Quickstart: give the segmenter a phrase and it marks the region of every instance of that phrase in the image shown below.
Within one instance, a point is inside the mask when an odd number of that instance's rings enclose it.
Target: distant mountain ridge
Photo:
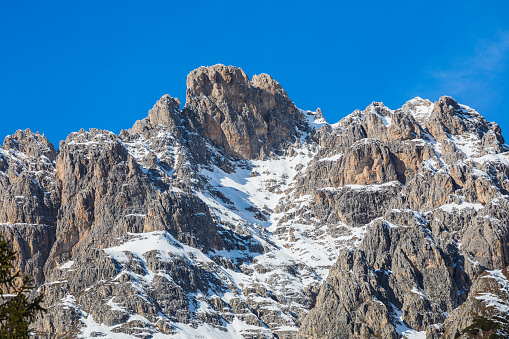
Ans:
[[[56,151],[44,136],[25,129],[5,138],[0,151],[0,232],[14,244],[22,273],[33,275],[39,291],[44,293],[48,313],[34,324],[34,335],[39,338],[96,337],[119,338],[373,338],[458,338],[509,337],[509,149],[497,124],[488,121],[475,110],[444,96],[435,103],[416,97],[395,111],[376,101],[333,124],[327,123],[319,109],[315,112],[298,109],[277,81],[265,74],[249,77],[238,67],[217,65],[195,69],[187,77],[186,105],[167,94],[157,101],[146,117],[118,134],[96,129],[71,133]]]

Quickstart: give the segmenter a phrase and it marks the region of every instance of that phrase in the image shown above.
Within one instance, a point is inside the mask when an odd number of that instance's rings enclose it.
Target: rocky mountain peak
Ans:
[[[38,158],[41,156],[47,157],[50,161],[54,161],[56,157],[56,151],[54,147],[44,135],[38,134],[40,132],[34,133],[28,128],[25,130],[18,130],[15,134],[7,136],[4,140],[3,147],[6,150],[10,150],[20,152],[27,157],[34,157]]]
[[[299,135],[295,127],[302,131],[306,129],[306,121],[303,115],[289,98],[279,83],[266,74],[255,75],[251,81],[241,68],[230,66],[217,65],[208,67],[201,67],[188,74],[187,83],[186,105],[183,113],[188,117],[201,134],[225,150],[227,154],[248,159],[263,157],[272,151],[279,149],[284,142],[293,142]]]
[[[180,102],[178,98],[174,98],[167,94],[165,94],[160,98],[149,112],[148,116],[151,123],[157,125],[174,125],[178,115],[180,111]]]
[[[279,83],[275,80],[269,75],[264,73],[261,73],[263,74],[253,76],[251,83],[253,86],[266,91],[274,95],[279,94],[277,93],[287,96],[287,94]]]
[[[456,110],[457,111],[461,111],[461,107],[457,102],[456,100],[449,96],[443,96],[439,98],[439,100],[435,103],[434,112],[442,111],[445,114],[450,116],[455,115]]]
[[[453,99],[447,96],[443,96],[438,101],[434,103],[433,110],[426,124],[426,127],[430,133],[437,141],[441,141],[455,135],[470,134],[474,134],[481,138],[491,127],[484,117],[474,110],[464,105],[460,105]]]
[[[425,126],[426,121],[430,115],[433,109],[433,104],[430,100],[419,98],[421,97],[416,97],[406,102],[401,109],[408,114],[413,116],[416,121],[422,126]]]
[[[187,103],[190,103],[194,97],[203,95],[208,97],[210,96],[216,98],[224,96],[228,97],[233,92],[242,92],[239,87],[245,86],[248,90],[250,86],[249,79],[245,72],[240,68],[232,66],[226,66],[218,63],[217,65],[205,67],[203,66],[191,71],[187,77],[187,91],[186,95]]]
[[[367,107],[384,107],[386,106],[382,103],[384,102],[378,102],[374,101]]]
[[[318,107],[316,110],[315,115],[315,120],[321,121],[325,121],[324,118],[323,113],[321,109],[321,108]]]

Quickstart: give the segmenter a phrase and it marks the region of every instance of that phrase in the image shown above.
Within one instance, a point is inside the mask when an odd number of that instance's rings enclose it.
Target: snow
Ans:
[[[274,156],[264,161],[250,161],[247,166],[238,166],[235,171],[228,173],[217,167],[200,169],[200,173],[206,180],[208,189],[196,191],[196,195],[209,206],[211,210],[221,222],[237,226],[248,232],[269,251],[265,253],[251,253],[247,250],[215,251],[209,254],[234,261],[238,258],[253,257],[253,262],[244,264],[253,273],[247,274],[229,269],[221,268],[219,274],[223,280],[240,287],[261,286],[274,293],[284,295],[291,300],[291,295],[298,295],[312,283],[318,283],[327,276],[329,268],[337,258],[338,249],[345,242],[359,244],[366,229],[355,229],[343,224],[337,227],[344,227],[347,232],[345,236],[333,238],[325,230],[327,226],[322,226],[318,229],[313,225],[292,220],[287,223],[280,224],[279,220],[284,216],[306,207],[311,200],[312,196],[301,196],[290,200],[295,206],[291,209],[278,213],[272,212],[285,199],[291,198],[285,192],[293,187],[296,176],[304,170],[315,154],[308,148],[295,145],[294,156]],[[282,318],[287,317],[280,304],[267,297],[255,296],[240,296],[234,291],[224,293],[221,297],[225,302],[234,297],[247,298],[265,309],[278,312]],[[275,234],[280,227],[290,227],[294,238],[289,246],[288,232],[276,237]],[[255,218],[255,210],[268,212],[266,221]],[[297,330],[296,326],[290,324],[294,321],[289,318],[290,323],[283,326],[285,330]],[[224,201],[212,192],[220,192],[230,201]],[[260,264],[265,270],[260,272],[251,268]],[[296,305],[306,312],[305,307]]]
[[[441,209],[446,212],[451,213],[456,211],[460,211],[466,209],[473,209],[477,212],[478,211],[484,207],[482,204],[478,203],[471,203],[463,201],[461,204],[451,203],[440,206],[439,209]]]
[[[475,299],[481,300],[485,302],[486,303],[488,307],[493,307],[500,311],[501,313],[505,314],[509,314],[509,304],[506,300],[500,299],[497,295],[490,293],[480,293],[479,295],[475,296]]]
[[[490,274],[486,276],[481,277],[484,278],[490,278],[494,279],[501,285],[501,289],[509,293],[509,283],[508,279],[504,276],[501,270],[494,270],[490,271],[485,271]]]
[[[479,177],[483,177],[489,179],[490,179],[490,178],[487,173],[476,168],[473,168],[472,171],[473,175]]]
[[[410,292],[417,294],[422,298],[426,298],[426,296],[421,290],[414,286]]]
[[[153,231],[155,232],[139,233],[127,233],[132,238],[119,246],[103,249],[107,254],[120,263],[125,263],[129,262],[129,259],[125,252],[129,252],[143,259],[144,254],[150,251],[157,251],[161,259],[168,261],[172,259],[168,254],[171,254],[187,258],[192,261],[208,262],[212,262],[212,260],[196,248],[181,244],[171,235],[165,231]]]
[[[304,115],[307,120],[307,121],[311,128],[315,128],[318,130],[322,126],[328,123],[327,122],[323,117],[318,116],[317,112],[315,112],[307,110],[307,111],[299,109],[300,112]]]
[[[249,325],[235,317],[232,322],[226,324],[227,332],[221,330],[213,327],[206,323],[196,328],[186,324],[179,323],[175,324],[175,328],[180,332],[178,334],[171,336],[172,338],[185,339],[215,339],[242,338],[244,333],[247,334],[251,331],[260,331],[264,332],[264,329],[257,326]],[[154,338],[164,338],[166,337],[160,334],[153,337]],[[270,333],[269,329],[265,329],[265,332]]]
[[[412,339],[426,339],[426,331],[407,330],[402,332],[401,333],[403,337],[403,338]]]
[[[393,306],[393,310],[394,309],[396,313],[396,317],[398,322],[396,324],[396,330],[403,338],[412,339],[426,339],[426,331],[417,331],[410,328],[404,323],[402,315],[402,311]]]
[[[470,254],[465,258],[474,266],[472,267],[480,266],[480,263],[476,260],[471,259],[471,255]]]
[[[382,114],[381,113],[377,111],[377,107],[375,104],[371,104],[367,109],[370,113],[375,115],[381,119],[383,124],[388,128],[391,124],[392,122],[392,118],[389,116]],[[393,113],[393,111],[385,107],[383,107],[382,110],[385,110],[391,114]]]
[[[242,168],[238,168],[234,173],[227,173],[216,167],[213,172],[203,168],[200,173],[209,178],[209,184],[229,198],[237,209],[241,211],[250,206],[255,206],[262,210],[265,205],[271,209],[275,208],[279,201],[285,194],[283,193],[289,186],[289,181],[298,173],[297,166],[307,166],[312,157],[309,150],[305,148],[299,149],[299,153],[294,157],[277,157],[272,159],[252,161],[253,170]],[[268,188],[267,182],[276,180],[281,185],[280,189],[281,193],[271,192]],[[211,196],[201,192],[201,198],[205,197],[206,201],[218,209],[217,202],[210,201]],[[238,212],[234,213],[239,217],[245,216],[245,213]],[[260,174],[259,176],[250,176],[252,172],[256,172]],[[283,177],[289,179],[284,181]],[[226,209],[230,209],[229,205]]]
[[[504,153],[502,154],[491,154],[485,155],[481,157],[475,158],[473,158],[474,161],[481,164],[490,163],[498,163],[502,164],[506,166],[509,166],[509,155],[508,153]]]
[[[322,158],[319,160],[320,162],[323,161],[327,161],[334,162],[340,159],[343,155],[342,153],[338,153],[338,154],[333,155],[326,158]]]
[[[67,261],[67,262],[63,264],[58,267],[61,270],[67,269],[71,268],[74,263],[74,261]]]
[[[136,213],[131,213],[133,214],[128,214],[124,216],[127,217],[140,217],[142,218],[146,217],[146,214]]]
[[[414,109],[409,109],[408,105],[404,105],[409,111],[415,119],[417,121],[422,124],[424,123],[431,114],[434,106],[432,102],[426,99],[423,99],[419,97],[416,97],[407,102],[414,106]]]
[[[465,135],[458,135],[450,136],[450,140],[453,141],[456,147],[469,158],[472,158],[478,155],[481,145],[481,141],[477,135],[473,133],[469,133]]]
[[[379,191],[384,189],[385,188],[393,186],[398,186],[401,184],[397,181],[391,181],[385,183],[379,184],[359,185],[350,184],[348,185],[343,186],[343,187],[348,188],[355,190],[375,191]]]
[[[153,339],[179,338],[184,339],[227,339],[242,338],[244,334],[248,334],[252,331],[260,331],[270,336],[270,331],[267,329],[247,324],[235,317],[231,323],[226,323],[226,332],[220,329],[204,323],[199,326],[194,327],[188,324],[180,323],[174,323],[173,327],[176,333],[172,335],[159,333],[149,333]],[[132,339],[139,338],[139,336],[115,332],[114,329],[122,325],[107,326],[96,322],[91,315],[80,318],[83,325],[81,332],[77,338],[88,338],[98,336],[114,339]],[[147,319],[138,315],[132,315],[127,322],[136,321],[147,323]]]
[[[341,120],[333,124],[331,124],[332,129],[338,131],[342,131],[341,122]]]
[[[380,116],[382,119],[383,124],[387,127],[389,127],[390,126],[392,122],[392,118],[387,116]]]
[[[372,226],[372,221],[371,223],[365,226],[361,227],[350,227],[345,225],[347,224],[343,224],[348,228],[350,235],[344,236],[340,236],[335,239],[339,242],[342,242],[348,244],[353,244],[351,245],[346,245],[347,248],[358,247],[360,246],[368,227]],[[342,247],[344,246],[340,246],[338,247]]]
[[[78,309],[78,308],[76,304],[76,300],[74,296],[70,294],[67,294],[66,297],[61,299],[59,304],[65,309],[66,308],[73,308]]]
[[[112,298],[105,304],[110,307],[111,310],[117,311],[126,312],[126,310],[113,301],[113,298]]]
[[[504,275],[501,270],[494,270],[492,271],[485,271],[489,274],[482,277],[484,279],[494,279],[499,285],[498,293],[505,295],[505,298],[503,299],[498,295],[491,293],[481,293],[474,298],[480,300],[486,303],[488,307],[494,307],[499,311],[504,314],[509,314],[509,303],[508,299],[509,295],[509,281]]]
[[[79,335],[78,334],[78,338],[87,338],[96,337],[100,333],[104,334],[105,337],[115,339],[132,339],[137,337],[128,334],[122,333],[113,332],[112,329],[119,326],[119,325],[109,327],[104,324],[98,323],[94,321],[92,315],[88,315],[86,318],[82,316],[81,321],[83,326]]]

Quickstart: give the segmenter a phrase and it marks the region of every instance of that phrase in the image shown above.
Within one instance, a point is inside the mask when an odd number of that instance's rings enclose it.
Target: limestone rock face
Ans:
[[[155,125],[164,125],[168,128],[174,127],[178,122],[179,117],[180,113],[180,102],[177,98],[173,98],[168,95],[163,95],[154,106],[148,113],[148,117],[151,123]]]
[[[162,304],[154,305],[143,297],[132,283],[135,278],[132,274],[159,270],[172,271],[176,280],[184,280],[183,285],[196,293],[200,289],[210,289],[209,273],[198,267],[193,270],[188,261],[176,256],[174,265],[160,260],[157,251],[147,253],[147,262],[141,265],[137,256],[128,256],[127,261],[109,255],[104,249],[115,247],[132,238],[131,234],[153,234],[180,246],[190,246],[206,252],[216,249],[234,249],[238,244],[230,244],[231,238],[227,232],[220,232],[207,206],[195,196],[176,188],[168,192],[170,179],[162,177],[157,171],[165,171],[165,166],[154,166],[153,172],[146,173],[129,152],[129,145],[110,132],[93,129],[72,134],[60,146],[55,173],[61,184],[61,205],[56,226],[56,239],[44,267],[47,279],[56,283],[42,288],[51,306],[49,316],[40,320],[41,335],[50,336],[54,333],[73,335],[74,331],[65,325],[70,321],[77,321],[84,313],[72,312],[59,306],[63,295],[73,295],[73,302],[83,305],[96,320],[111,326],[127,321],[126,312],[117,312],[115,307],[98,304],[99,295],[109,295],[118,307],[140,314],[157,323]],[[180,300],[181,288],[165,279],[157,279],[148,284],[160,293],[169,288],[174,291],[175,295],[169,294],[170,302],[164,306],[169,313],[175,315],[174,319],[187,320],[175,308],[175,299]],[[75,294],[93,285],[98,294]],[[118,276],[123,264],[130,268],[127,276]],[[114,294],[111,288],[115,281],[121,284]],[[214,288],[220,288],[221,282],[216,278]],[[132,324],[125,328],[126,333],[132,333]],[[181,271],[175,270],[176,266],[184,267]]]
[[[317,161],[308,168],[308,176],[302,178],[301,186],[307,186],[311,190],[315,187],[338,187],[350,184],[357,184],[361,185],[378,184],[397,180],[396,164],[391,156],[389,149],[378,140],[367,138],[353,144],[346,150],[345,154],[338,154],[330,158],[324,158]]]
[[[33,276],[49,311],[33,325],[37,338],[149,338],[153,337],[270,338],[388,338],[418,337],[437,338],[507,336],[509,243],[509,149],[497,124],[486,121],[478,112],[444,96],[434,103],[417,97],[394,111],[378,101],[329,125],[318,108],[316,112],[297,109],[279,83],[264,73],[250,78],[238,67],[218,65],[196,69],[188,77],[187,99],[183,109],[179,100],[165,94],[149,111],[147,116],[119,134],[96,129],[71,133],[56,151],[43,135],[26,130],[8,136],[0,150],[0,232],[10,240],[18,256],[18,269]]]
[[[451,257],[455,256],[445,244],[430,242],[422,228],[409,226],[404,227],[377,220],[367,231],[360,250],[344,250],[340,254],[337,262],[331,269],[317,299],[317,306],[311,310],[300,329],[300,336],[314,338],[347,338],[356,337],[369,338],[375,336],[399,338],[394,324],[399,324],[402,318],[409,327],[418,330],[425,330],[427,326],[441,322],[445,319],[444,312],[451,311],[459,305],[465,296],[459,292],[463,291],[466,275],[459,269],[455,268]]]
[[[18,267],[23,274],[30,274],[36,283],[44,282],[43,267],[55,239],[55,230],[57,215],[60,204],[60,185],[55,179],[54,171],[56,152],[52,144],[42,135],[34,133],[28,129],[24,131],[19,130],[14,134],[5,138],[3,146],[0,150],[0,233],[12,243],[14,249],[18,255]]]
[[[18,131],[13,135],[5,138],[2,153],[0,154],[2,174],[0,178],[1,191],[2,197],[0,201],[0,217],[4,222],[54,225],[56,215],[59,205],[59,192],[58,187],[52,180],[52,175],[56,153],[54,148],[44,136],[32,133],[29,129],[22,131]]]
[[[482,273],[477,277],[472,286],[467,301],[457,308],[444,323],[445,333],[442,338],[482,338],[492,336],[505,337],[509,336],[509,321],[508,317],[509,299],[509,273],[507,267],[502,270],[486,271]]]
[[[4,141],[3,147],[6,151],[19,152],[27,157],[33,157],[37,159],[42,156],[46,157],[50,161],[54,161],[56,156],[56,152],[54,147],[47,139],[44,135],[40,135],[39,132],[35,133],[31,132],[29,128],[23,131],[19,130],[13,135],[7,136]],[[41,165],[36,163],[33,165]]]
[[[279,84],[267,74],[255,75],[251,82],[242,69],[230,66],[217,65],[209,67],[201,67],[188,75],[187,81],[186,108],[183,113],[189,116],[199,131],[208,139],[225,150],[227,154],[249,159],[264,157],[269,151],[280,148],[286,142],[293,143],[300,133],[294,128],[304,129],[304,124],[302,115]]]
[[[505,143],[501,134],[500,129],[497,124],[487,122],[479,113],[468,107],[459,105],[453,98],[444,96],[440,98],[434,105],[432,113],[426,123],[426,128],[437,141],[441,141],[445,139],[450,135],[463,135],[468,136],[473,134],[482,137],[487,133],[497,140],[494,144]]]

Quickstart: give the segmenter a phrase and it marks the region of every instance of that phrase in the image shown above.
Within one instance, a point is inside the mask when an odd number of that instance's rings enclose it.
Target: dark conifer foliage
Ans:
[[[30,323],[35,317],[39,313],[45,312],[45,309],[41,306],[43,299],[43,295],[39,295],[32,299],[29,296],[29,292],[33,289],[32,280],[29,276],[22,276],[20,272],[15,270],[13,264],[15,260],[15,253],[11,250],[8,242],[3,239],[0,234],[0,334],[0,338],[29,338]]]

